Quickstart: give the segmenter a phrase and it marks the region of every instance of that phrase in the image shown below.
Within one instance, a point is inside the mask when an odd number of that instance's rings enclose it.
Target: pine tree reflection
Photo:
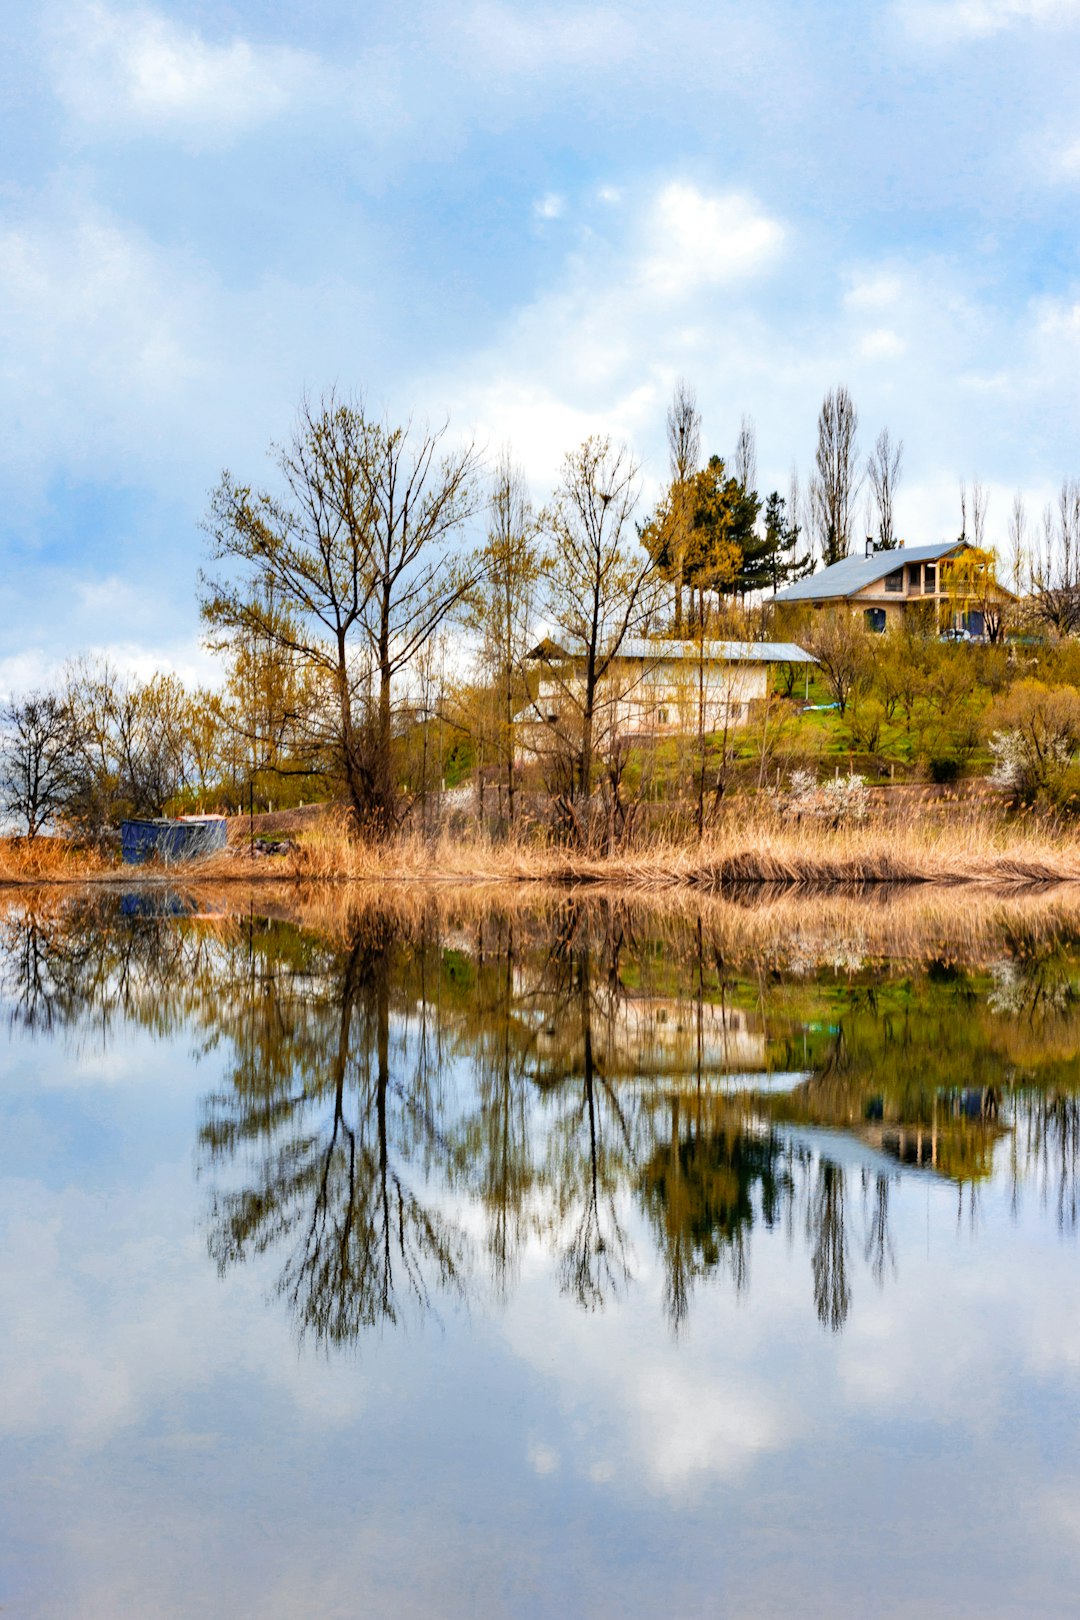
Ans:
[[[793,1163],[777,1132],[750,1117],[744,1107],[722,1098],[703,1097],[699,1086],[697,1096],[685,1099],[676,1094],[669,1096],[670,1124],[667,1144],[658,1144],[640,1171],[642,1198],[657,1235],[665,1266],[665,1306],[672,1325],[678,1332],[688,1314],[693,1283],[725,1268],[738,1294],[749,1285],[749,1237],[758,1214],[767,1229],[774,1227],[794,1193]]]

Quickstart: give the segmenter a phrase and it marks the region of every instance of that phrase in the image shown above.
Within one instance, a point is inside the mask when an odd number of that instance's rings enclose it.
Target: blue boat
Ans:
[[[121,825],[121,843],[122,859],[125,864],[142,864],[156,857],[166,864],[201,859],[224,849],[227,843],[227,824],[225,816],[205,816],[176,819],[161,818],[124,820]]]

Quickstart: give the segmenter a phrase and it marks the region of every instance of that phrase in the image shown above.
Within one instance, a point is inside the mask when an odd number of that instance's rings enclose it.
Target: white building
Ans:
[[[772,670],[778,665],[809,665],[815,662],[811,655],[793,643],[674,640],[627,638],[606,665],[598,690],[594,723],[598,747],[603,748],[605,739],[730,730],[746,723],[769,694]],[[524,726],[523,750],[543,751],[545,726],[557,731],[571,724],[581,711],[585,679],[584,653],[573,645],[547,639],[531,652],[530,660],[541,672],[532,703],[518,717]]]

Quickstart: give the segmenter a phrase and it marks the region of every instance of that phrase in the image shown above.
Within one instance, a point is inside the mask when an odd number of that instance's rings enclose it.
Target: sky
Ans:
[[[208,494],[226,468],[247,483],[271,479],[270,447],[288,436],[300,398],[335,386],[396,419],[449,423],[493,454],[509,442],[542,501],[557,479],[562,455],[592,431],[629,443],[641,460],[646,504],[665,476],[665,408],[680,376],[697,389],[706,451],[730,456],[743,414],[756,423],[760,486],[786,490],[793,462],[807,478],[822,395],[842,382],[856,399],[864,452],[884,425],[906,446],[897,528],[911,545],[959,532],[959,482],[979,477],[989,490],[988,538],[1001,546],[1014,489],[1036,517],[1065,475],[1080,474],[1080,265],[1078,261],[1080,0],[764,0],[659,6],[639,0],[577,5],[307,0],[129,6],[71,0],[5,0],[0,22],[0,693],[43,683],[76,651],[103,652],[134,673],[170,668],[192,679],[213,678],[214,662],[201,646],[196,594]]]

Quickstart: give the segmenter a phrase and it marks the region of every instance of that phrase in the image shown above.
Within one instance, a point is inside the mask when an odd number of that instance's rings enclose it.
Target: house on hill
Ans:
[[[980,639],[987,634],[990,615],[1013,598],[986,569],[984,555],[960,540],[891,550],[875,550],[868,541],[865,554],[848,557],[779,591],[774,600],[781,604],[804,604],[817,609],[842,605],[863,613],[868,630],[881,632],[900,625],[915,604],[933,603],[938,630],[958,630]]]
[[[811,666],[816,660],[800,646],[790,643],[675,640],[627,638],[606,668],[596,699],[596,737],[601,750],[613,738],[652,737],[696,731],[716,732],[745,724],[768,695],[771,672],[779,665]],[[580,713],[585,677],[584,648],[566,639],[561,642],[548,638],[528,655],[538,674],[531,705],[519,715],[523,752],[544,752],[557,735]]]

